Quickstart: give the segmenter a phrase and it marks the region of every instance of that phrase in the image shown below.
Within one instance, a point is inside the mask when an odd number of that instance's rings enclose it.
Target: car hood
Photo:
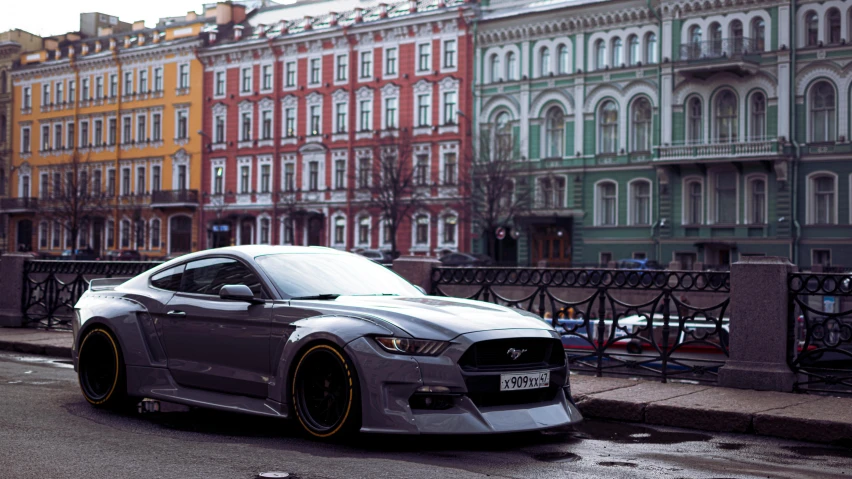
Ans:
[[[388,323],[406,332],[415,338],[441,340],[450,340],[460,335],[487,330],[518,329],[553,330],[550,324],[525,311],[477,301],[457,298],[428,296],[410,297],[350,296],[342,296],[332,301],[292,301],[293,305],[319,310],[324,314],[345,314],[349,316],[360,316]]]

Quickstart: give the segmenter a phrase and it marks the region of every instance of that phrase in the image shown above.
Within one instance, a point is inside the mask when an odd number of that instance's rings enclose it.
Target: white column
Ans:
[[[524,41],[521,45],[521,49],[519,61],[521,62],[521,79],[525,76],[529,79],[531,76],[529,68],[530,68],[530,58],[526,58],[530,55],[530,41]]]
[[[662,94],[659,101],[660,107],[661,143],[672,145],[672,121],[673,107],[672,103],[673,79],[672,72],[664,72],[661,81],[661,90]]]
[[[790,96],[791,95],[789,55],[784,62],[779,55],[777,90],[777,136],[783,136],[790,141],[790,117],[791,113]]]
[[[586,154],[584,147],[584,119],[585,87],[583,77],[578,77],[574,87],[574,139],[575,151],[569,152],[571,157],[575,155],[576,151],[580,151],[584,155]]]
[[[581,69],[585,72],[586,71],[585,62],[585,46],[584,33],[579,33],[575,35],[574,53],[575,59],[575,69]]]
[[[530,104],[529,82],[526,82],[521,85],[520,100],[520,140],[520,154],[528,160],[529,158],[529,128],[530,114],[529,110]]]
[[[673,33],[672,28],[672,20],[663,20],[663,30],[661,34],[662,48],[662,58],[657,59],[662,62],[663,58],[668,57],[670,61],[677,61],[677,54],[673,50],[673,44],[672,37]]]
[[[771,35],[774,31],[778,31],[778,46],[785,45],[788,51],[791,47],[790,29],[790,9],[789,5],[779,5],[778,10],[778,25],[773,25],[764,33],[767,35]],[[772,48],[768,36],[766,39],[766,49]],[[843,29],[844,33],[847,30]]]

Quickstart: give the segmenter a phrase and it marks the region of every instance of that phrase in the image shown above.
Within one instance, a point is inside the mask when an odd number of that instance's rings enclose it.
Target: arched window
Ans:
[[[599,115],[599,153],[606,154],[614,154],[617,152],[618,138],[618,110],[615,102],[611,100],[607,100],[601,105]]]
[[[834,224],[837,222],[836,209],[836,181],[835,177],[827,174],[821,174],[810,177],[809,182],[810,194],[808,199],[810,203],[809,209],[810,217],[809,224]]]
[[[820,81],[813,86],[810,100],[811,128],[811,141],[816,143],[835,141],[836,124],[835,103],[835,92],[833,86],[826,81]]]
[[[514,52],[508,52],[506,59],[506,79],[510,81],[517,79],[515,75],[516,69],[516,57]]]
[[[548,76],[551,72],[551,58],[549,48],[543,47],[540,54],[540,76]]]
[[[689,31],[690,43],[698,43],[702,41],[702,31],[699,25],[695,25],[691,27]]]
[[[763,52],[765,49],[765,21],[759,17],[752,20],[752,31],[751,35],[752,37],[753,45],[751,49],[758,52]]]
[[[715,22],[710,25],[709,30],[710,51],[715,55],[720,55],[722,51],[722,28],[720,24]]]
[[[170,252],[190,252],[192,249],[192,218],[188,216],[180,215],[171,218],[169,222],[169,238]]]
[[[415,235],[415,245],[428,245],[429,241],[429,220],[428,216],[424,214],[416,215],[414,219],[415,225],[414,231]]]
[[[629,220],[632,225],[651,225],[651,183],[647,180],[637,180],[631,182],[629,185],[630,216]]]
[[[639,152],[651,152],[652,110],[650,102],[647,98],[642,97],[634,101],[632,115],[632,127],[633,139],[632,150]]]
[[[684,187],[684,215],[683,220],[685,225],[697,225],[702,223],[703,217],[703,186],[701,182],[697,180],[686,181]]]
[[[544,178],[539,181],[540,191],[540,197],[539,202],[542,207],[546,209],[549,209],[553,207],[553,187],[550,178]]]
[[[611,181],[602,181],[596,185],[596,204],[597,208],[596,215],[597,225],[602,226],[616,226],[618,213],[617,208],[617,186],[615,182]]]
[[[748,200],[749,202],[747,214],[747,220],[749,224],[766,224],[766,212],[767,208],[766,195],[766,180],[762,177],[751,179],[748,183]]]
[[[687,59],[698,59],[705,55],[705,48],[702,41],[702,29],[697,25],[693,25],[689,31],[689,43],[687,49]]]
[[[762,92],[756,92],[751,96],[750,109],[750,136],[751,140],[763,140],[766,135],[766,99]]]
[[[840,11],[836,8],[832,8],[827,12],[826,19],[826,23],[828,28],[827,37],[827,44],[839,44],[841,40],[841,16]]]
[[[615,68],[623,63],[622,58],[622,40],[617,37],[612,40],[612,46],[611,67]]]
[[[605,42],[602,40],[598,40],[595,44],[595,69],[604,69],[606,62],[606,51]]]
[[[338,216],[334,218],[333,227],[333,235],[334,245],[341,246],[345,244],[345,235],[346,221],[345,217]]]
[[[496,53],[491,55],[490,60],[490,78],[491,82],[496,82],[500,79],[499,66],[500,68],[499,62],[499,58]]]
[[[509,124],[509,116],[507,112],[502,112],[497,115],[495,122],[495,128],[496,132],[495,137],[495,154],[501,154],[505,155],[508,152],[512,151],[513,145],[512,141],[511,128]]]
[[[458,217],[453,214],[448,214],[442,218],[443,227],[442,244],[455,244],[457,239],[456,230],[458,221]]]
[[[120,244],[122,248],[130,248],[131,224],[129,219],[122,219],[120,225]]]
[[[733,92],[729,90],[724,90],[717,94],[715,105],[715,137],[716,141],[721,143],[734,142],[738,141],[738,122],[737,99]]]
[[[702,104],[700,98],[694,97],[688,101],[687,122],[687,137],[690,144],[697,144],[703,142],[703,125]]]
[[[635,65],[641,60],[640,55],[641,54],[639,38],[635,35],[631,35],[628,39],[629,56],[628,61],[628,65]]]
[[[657,62],[657,41],[655,33],[648,33],[645,37],[645,62],[649,64]]]
[[[151,222],[151,249],[159,249],[161,246],[161,221],[155,218]]]
[[[269,218],[264,217],[260,219],[259,234],[259,244],[270,244],[270,236],[271,222]]]
[[[728,52],[730,54],[742,54],[746,46],[744,43],[744,35],[742,22],[738,20],[733,20],[730,24],[729,28],[730,30],[730,40],[731,44],[728,48],[733,50]]]
[[[566,45],[560,45],[558,48],[558,74],[569,74],[569,58],[568,49]]]
[[[369,216],[364,216],[359,219],[358,226],[358,245],[364,245],[369,246],[370,240],[370,225],[371,221]]]
[[[564,124],[564,118],[562,110],[557,107],[553,107],[547,112],[546,119],[545,153],[547,157],[555,158],[563,156]]]
[[[806,46],[816,46],[819,41],[819,31],[818,16],[815,12],[811,11],[805,15],[805,30]]]

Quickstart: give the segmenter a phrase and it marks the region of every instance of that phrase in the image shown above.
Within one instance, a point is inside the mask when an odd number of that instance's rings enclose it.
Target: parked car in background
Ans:
[[[388,251],[372,249],[362,249],[353,251],[355,253],[359,255],[369,259],[377,263],[382,264],[392,264],[393,260],[391,253]]]
[[[106,252],[105,259],[109,261],[141,261],[142,257],[140,253],[136,250],[125,249],[123,250],[113,250]]]
[[[78,261],[91,261],[100,259],[98,255],[95,251],[90,248],[86,248],[84,249],[78,249],[73,251],[69,249],[62,252],[59,258],[61,260],[70,260],[74,259]]]
[[[451,253],[441,257],[439,260],[444,266],[494,266],[494,260],[488,256],[483,254],[461,253]]]
[[[617,262],[617,268],[620,269],[652,270],[658,270],[663,269],[658,262],[653,260],[641,259],[622,259]]]

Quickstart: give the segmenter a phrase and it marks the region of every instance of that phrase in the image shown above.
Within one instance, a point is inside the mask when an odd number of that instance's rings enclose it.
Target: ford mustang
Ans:
[[[464,299],[428,296],[387,268],[357,255],[319,247],[256,246],[218,248],[178,257],[129,280],[94,280],[75,306],[73,362],[85,400],[98,407],[114,407],[131,404],[145,398],[229,411],[292,419],[310,436],[327,439],[355,432],[419,434],[472,434],[539,430],[577,423],[582,419],[570,396],[568,367],[560,337],[550,324],[525,311]]]

